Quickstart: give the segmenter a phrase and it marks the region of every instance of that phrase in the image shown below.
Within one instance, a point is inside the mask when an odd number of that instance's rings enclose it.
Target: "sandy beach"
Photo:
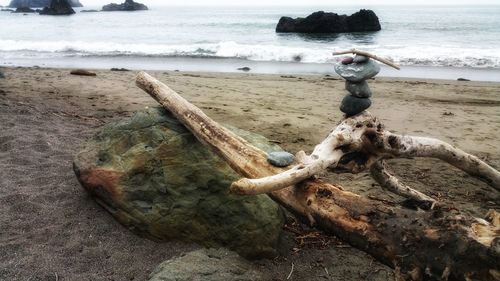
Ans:
[[[122,226],[90,198],[78,182],[72,170],[72,158],[99,127],[108,122],[122,118],[148,106],[157,106],[156,102],[135,85],[135,71],[119,72],[95,70],[97,77],[69,75],[70,69],[19,68],[0,68],[7,78],[0,80],[0,280],[145,280],[154,267],[165,260],[199,247],[195,245],[177,242],[158,243],[137,236]],[[210,73],[149,71],[149,73],[168,85],[220,123],[228,124],[264,135],[292,153],[302,150],[310,152],[343,117],[338,108],[344,94],[344,81],[337,77],[321,75],[264,75],[236,73]],[[375,95],[370,112],[379,117],[391,131],[403,134],[435,137],[476,155],[497,169],[500,165],[500,82],[486,82],[390,78],[377,78],[368,82]],[[306,247],[295,250],[296,246],[291,233],[281,255],[274,260],[253,261],[258,267],[278,280],[286,280],[293,262],[294,270],[290,280],[386,280],[392,276],[392,270],[360,251],[336,242],[322,248]],[[476,217],[483,217],[489,209],[500,210],[500,197],[497,191],[486,184],[443,162],[431,159],[390,160],[391,168],[408,185]],[[365,173],[357,174],[324,174],[324,178],[358,194],[396,202],[402,199],[386,192]]]

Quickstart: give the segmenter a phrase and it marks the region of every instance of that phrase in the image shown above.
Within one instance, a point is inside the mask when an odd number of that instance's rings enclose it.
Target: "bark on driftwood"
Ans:
[[[167,86],[142,71],[137,78],[136,84],[177,117],[198,139],[226,161],[233,169],[246,178],[247,186],[236,185],[235,190],[246,194],[255,192],[251,179],[267,177],[281,173],[280,186],[291,185],[281,189],[271,188],[268,195],[276,201],[298,216],[316,224],[318,228],[333,234],[395,269],[401,279],[421,280],[428,279],[461,280],[500,280],[500,216],[492,210],[486,220],[461,215],[455,211],[439,206],[427,212],[385,205],[379,201],[367,199],[343,190],[339,187],[311,177],[316,169],[336,165],[352,171],[361,170],[379,161],[385,157],[368,157],[382,144],[392,143],[406,147],[414,140],[389,134],[380,134],[377,120],[367,116],[345,119],[355,127],[338,125],[337,132],[348,130],[352,133],[350,139],[329,137],[315,151],[322,154],[307,156],[300,152],[302,163],[291,172],[268,164],[265,154],[208,117],[197,107],[189,103]],[[450,156],[469,157],[450,147],[446,147],[446,152],[438,157],[445,160]],[[392,181],[389,175],[381,164],[373,171],[383,180]],[[394,146],[384,146],[383,155],[394,155]],[[301,181],[292,186],[289,179],[299,174]],[[459,166],[470,172],[478,172],[478,166],[471,167]],[[404,155],[425,156],[410,150],[404,150]],[[479,174],[484,174],[484,167],[479,164]],[[419,143],[427,145],[423,138]]]

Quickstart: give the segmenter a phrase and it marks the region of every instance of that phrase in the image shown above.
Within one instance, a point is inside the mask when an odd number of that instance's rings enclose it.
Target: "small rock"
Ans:
[[[4,74],[0,71],[0,79],[4,79],[5,78]]]
[[[351,57],[347,57],[343,59],[342,58],[341,63],[345,65],[349,65],[349,64],[353,63],[354,59]]]
[[[14,10],[12,9],[8,9],[2,8],[0,11],[10,12],[14,12]]]
[[[362,112],[371,106],[371,100],[368,98],[360,98],[350,95],[346,95],[342,101],[341,103],[340,110],[346,114],[348,116],[352,116]]]
[[[237,68],[237,70],[239,70],[247,72],[251,70],[251,68],[249,67],[240,67],[242,68]]]
[[[131,71],[129,69],[123,68],[111,68],[110,71],[122,71],[120,72]]]
[[[69,73],[73,75],[88,76],[96,76],[96,73],[81,69],[75,69],[77,70],[73,70]]]
[[[368,98],[372,96],[372,93],[366,81],[364,81],[357,83],[346,81],[345,85],[345,89],[352,95],[356,97],[363,98]]]
[[[257,266],[239,256],[235,253],[226,249],[223,248],[219,249],[202,249],[194,251],[173,259],[165,261],[156,267],[150,275],[149,281],[207,281],[238,280],[242,281],[263,280],[272,280],[271,276],[266,276],[258,270]]]
[[[360,55],[356,55],[353,60],[354,63],[363,63],[368,61],[369,59],[368,57]]]
[[[457,81],[471,81],[471,80],[464,78],[458,78]]]
[[[92,9],[90,10],[82,10],[79,12],[86,13],[99,12],[98,10],[97,10]]]
[[[367,62],[361,64],[357,63],[353,63],[348,65],[346,65],[339,63],[335,65],[335,72],[345,79],[352,82],[360,82],[371,78],[378,74],[380,70],[380,66],[372,60],[368,60]]]
[[[278,151],[276,152],[272,152],[268,153],[268,155],[267,159],[269,163],[275,166],[280,167],[285,167],[293,163],[294,159],[294,155],[285,151]]]

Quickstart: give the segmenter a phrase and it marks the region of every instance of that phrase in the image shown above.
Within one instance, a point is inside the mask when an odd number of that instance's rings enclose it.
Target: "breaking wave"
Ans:
[[[279,45],[270,45],[244,44],[228,41],[213,43],[200,43],[181,45],[144,44],[124,44],[104,42],[64,41],[26,41],[0,40],[0,57],[4,58],[17,57],[40,57],[49,58],[53,56],[63,56],[67,57],[78,56],[109,56],[162,57],[198,57],[221,58],[235,58],[259,61],[318,63],[330,63],[339,60],[331,55],[333,51],[347,48],[346,46],[324,45],[314,44],[310,46],[299,47]],[[347,46],[363,49],[391,59],[402,65],[464,67],[483,68],[500,68],[500,48],[490,49],[459,48],[450,46],[376,46],[359,45],[361,46]]]

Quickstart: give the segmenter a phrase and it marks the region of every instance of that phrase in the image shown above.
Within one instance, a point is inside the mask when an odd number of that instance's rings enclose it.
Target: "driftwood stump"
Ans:
[[[297,154],[298,164],[287,170],[270,165],[267,161],[266,154],[214,121],[167,86],[142,71],[138,76],[136,83],[182,122],[201,142],[209,147],[237,172],[246,178],[233,183],[231,191],[243,194],[265,193],[297,216],[314,224],[319,228],[370,254],[378,260],[394,268],[399,279],[420,280],[434,279],[453,280],[500,280],[500,215],[493,210],[488,213],[487,220],[458,215],[451,210],[438,205],[431,208],[435,200],[425,195],[408,189],[386,170],[383,160],[392,157],[436,157],[486,181],[498,189],[500,173],[475,157],[436,139],[401,136],[386,131],[377,119],[366,112],[343,120],[322,143],[317,146],[310,156],[302,152]],[[429,211],[416,210],[386,205],[382,202],[361,197],[332,184],[316,179],[313,175],[327,168],[356,172],[369,169],[376,180],[397,193],[429,203]]]

